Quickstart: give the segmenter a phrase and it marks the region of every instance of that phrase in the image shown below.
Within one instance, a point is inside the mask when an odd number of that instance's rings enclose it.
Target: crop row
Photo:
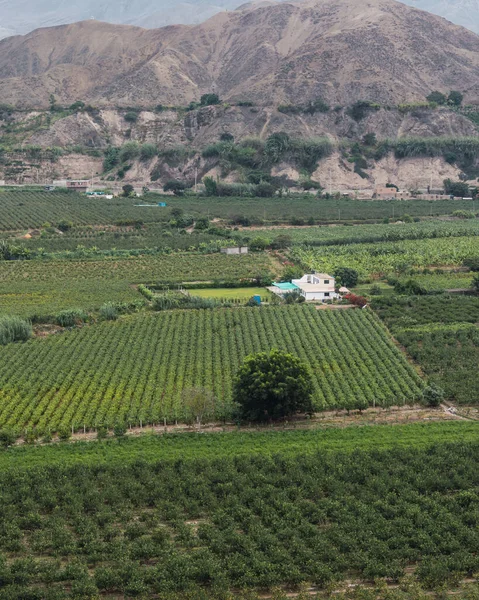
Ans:
[[[296,444],[294,452],[258,455],[254,453],[232,456],[214,455],[151,461],[142,460],[73,466],[55,465],[0,473],[0,563],[2,579],[0,599],[32,598],[58,600],[70,598],[127,597],[210,598],[226,598],[233,593],[240,598],[256,598],[248,589],[265,591],[277,586],[292,588],[306,582],[321,589],[356,580],[378,583],[379,590],[356,590],[352,598],[420,599],[429,596],[417,590],[417,582],[428,588],[441,588],[442,598],[464,578],[473,578],[478,570],[479,443],[470,440],[421,448],[415,445],[382,450],[324,453],[318,432],[318,451],[303,451],[303,436],[293,434]],[[187,444],[201,446],[204,442],[185,435]],[[412,581],[418,594],[407,594]],[[401,589],[387,589],[386,579]],[[427,426],[416,430],[427,437]],[[274,599],[285,595],[272,590]],[[458,597],[476,598],[475,592]]]
[[[242,278],[253,277],[259,273],[271,270],[272,264],[270,258],[265,254],[251,254],[239,256],[228,256],[223,254],[199,255],[185,253],[171,255],[135,257],[124,259],[49,261],[0,261],[0,284],[19,281],[28,282],[48,282],[54,286],[58,284],[68,284],[72,281],[95,280],[101,281],[108,280],[123,281],[127,283],[139,283],[144,282],[213,280],[217,278]]]
[[[386,242],[379,244],[357,244],[326,246],[317,249],[311,248],[295,248],[292,252],[292,257],[304,264],[307,268],[325,272],[333,272],[339,267],[349,267],[357,270],[363,278],[373,274],[385,274],[405,270],[414,267],[445,266],[443,265],[460,266],[465,259],[477,256],[478,248],[478,242],[477,237],[465,237],[413,240],[394,242]]]
[[[292,239],[294,243],[302,243],[314,246],[318,246],[360,243],[387,242],[417,239],[452,237],[479,236],[479,223],[477,219],[465,221],[450,221],[430,220],[413,223],[368,224],[324,226],[320,227],[307,227],[276,229],[256,229],[253,234],[273,240],[277,235],[285,235]]]
[[[317,410],[332,408],[365,408],[370,405],[387,406],[415,402],[421,394],[422,381],[394,344],[380,321],[369,311],[320,312],[311,307],[263,307],[265,308],[169,312],[153,315],[139,315],[41,340],[33,340],[22,345],[10,345],[0,349],[0,427],[17,428],[34,427],[41,431],[124,422],[132,424],[182,420],[186,417],[183,390],[195,387],[210,388],[216,397],[215,417],[229,418],[232,410],[231,397],[232,381],[245,356],[253,352],[277,347],[293,352],[309,365],[313,376],[313,398]]]
[[[89,198],[80,194],[56,192],[8,191],[0,194],[0,230],[15,230],[39,227],[47,221],[54,225],[63,220],[70,220],[76,225],[112,224],[121,219],[139,219],[147,223],[161,222],[169,220],[169,208],[180,207],[188,214],[213,218],[231,219],[240,216],[253,220],[264,219],[270,221],[289,222],[293,219],[312,217],[317,220],[360,220],[394,218],[406,214],[413,216],[432,216],[447,215],[456,210],[474,210],[472,201],[457,200],[427,201],[422,200],[390,201],[385,202],[348,200],[322,199],[309,195],[281,198],[244,198],[238,197],[218,198],[188,197],[167,199],[168,208],[135,206],[137,200],[129,198]],[[165,200],[164,196],[150,194],[143,199],[146,204]]]

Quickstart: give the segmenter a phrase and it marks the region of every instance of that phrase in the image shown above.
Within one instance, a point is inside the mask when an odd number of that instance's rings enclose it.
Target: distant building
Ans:
[[[89,186],[90,182],[89,180],[67,180],[66,183],[66,189],[81,192],[86,192]]]
[[[325,273],[304,274],[301,279],[294,279],[290,282],[273,283],[268,289],[274,293],[283,297],[288,293],[297,292],[301,294],[307,301],[324,301],[341,297],[335,290],[335,278]]]
[[[373,197],[377,199],[407,199],[411,197],[411,193],[406,190],[398,190],[394,187],[386,187],[378,186],[375,190]]]
[[[237,255],[248,254],[249,250],[249,247],[224,247],[226,248],[221,248],[221,253],[224,253],[230,255]]]

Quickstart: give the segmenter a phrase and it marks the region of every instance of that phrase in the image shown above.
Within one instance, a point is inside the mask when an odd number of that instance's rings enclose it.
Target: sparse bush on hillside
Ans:
[[[140,151],[140,158],[142,161],[146,161],[151,159],[155,157],[158,153],[157,147],[154,144],[150,143],[146,143],[141,146]]]
[[[103,171],[107,172],[114,168],[119,163],[120,159],[120,149],[116,147],[110,147],[105,150],[105,155],[103,165]]]
[[[218,95],[214,93],[209,93],[201,96],[200,101],[201,106],[205,106],[216,105],[220,104],[220,99]]]
[[[171,167],[176,167],[186,161],[190,155],[194,154],[194,152],[186,146],[181,145],[177,145],[160,151],[159,156]]]
[[[359,121],[363,119],[367,116],[372,112],[379,110],[380,106],[376,104],[369,101],[357,101],[348,110],[349,114],[354,120]]]
[[[130,123],[135,123],[138,119],[138,112],[134,111],[129,111],[125,113],[124,117],[125,121],[129,122]]]
[[[433,91],[427,96],[426,97],[426,101],[435,103],[438,105],[443,105],[445,104],[447,100],[446,95],[438,91]]]
[[[123,162],[137,159],[140,154],[140,145],[136,142],[127,142],[120,148],[119,153],[119,158],[120,162]]]

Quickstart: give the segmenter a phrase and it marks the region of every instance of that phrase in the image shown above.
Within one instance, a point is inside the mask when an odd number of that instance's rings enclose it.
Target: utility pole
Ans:
[[[198,169],[199,168],[195,167],[195,195],[197,192],[197,183],[198,173]]]
[[[329,168],[329,192],[330,198],[332,195],[332,185],[331,172],[331,168]]]

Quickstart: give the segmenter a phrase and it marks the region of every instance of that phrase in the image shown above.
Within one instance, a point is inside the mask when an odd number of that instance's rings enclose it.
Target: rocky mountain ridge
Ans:
[[[150,28],[155,28],[175,24],[197,24],[220,12],[227,10],[237,10],[240,0],[192,0],[181,2],[173,0],[124,0],[120,3],[116,0],[79,0],[73,3],[60,0],[18,0],[14,3],[9,0],[0,0],[0,22],[5,26],[0,29],[0,38],[18,34],[26,34],[40,27],[48,27],[80,21],[91,18],[115,24],[127,24]],[[400,0],[406,4],[443,17],[454,23],[466,27],[479,34],[479,0]]]
[[[346,105],[358,100],[368,100],[386,104],[422,100],[433,88],[445,91],[457,89],[465,93],[467,102],[479,102],[479,36],[437,17],[391,0],[368,0],[364,4],[351,0],[306,0],[302,2],[275,3],[234,12],[220,13],[201,25],[191,26],[180,25],[151,30],[89,21],[39,30],[25,36],[0,40],[0,102],[27,107],[46,107],[52,94],[63,105],[80,100],[100,106],[125,106],[185,105],[207,92],[217,92],[225,101],[246,100],[262,105],[307,102],[320,97],[331,105]]]

